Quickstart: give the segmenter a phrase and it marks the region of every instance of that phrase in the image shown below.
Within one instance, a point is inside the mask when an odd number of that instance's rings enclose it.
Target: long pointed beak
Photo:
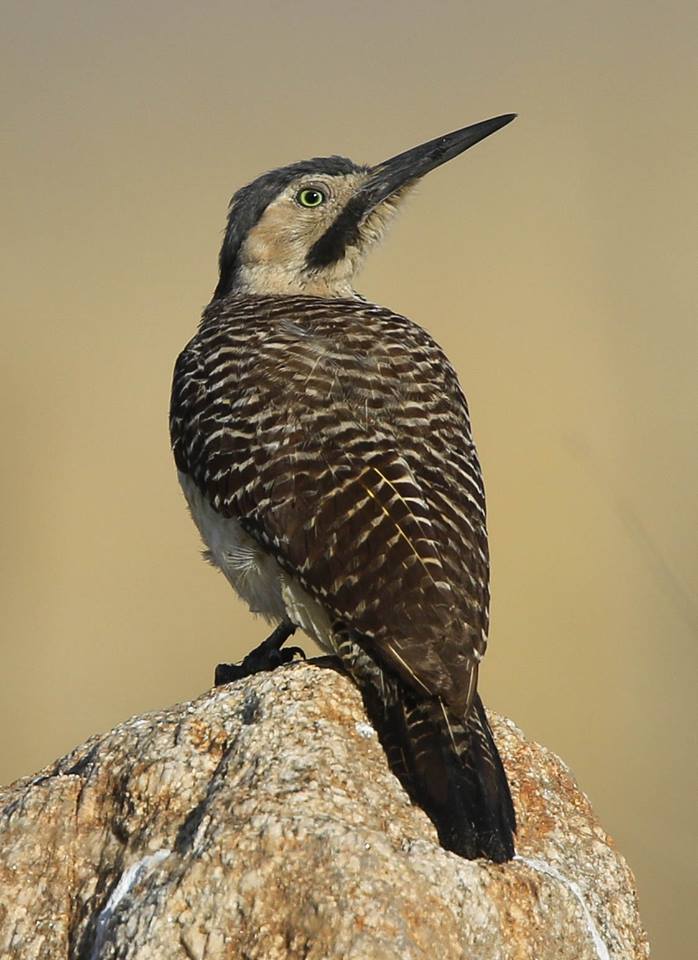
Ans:
[[[354,243],[358,238],[361,225],[374,209],[393,194],[464,151],[512,121],[517,114],[507,114],[478,123],[427,142],[402,153],[372,168],[368,178],[350,200],[334,222],[309,251],[307,263],[310,268],[322,267],[339,260],[344,256],[348,244]]]
[[[507,114],[483,121],[434,139],[404,152],[374,167],[370,176],[360,192],[366,214],[393,193],[468,149],[515,119],[516,114]]]

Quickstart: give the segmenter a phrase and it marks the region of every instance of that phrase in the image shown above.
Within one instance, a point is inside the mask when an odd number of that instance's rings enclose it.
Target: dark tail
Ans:
[[[516,818],[506,774],[480,697],[476,695],[470,714],[464,723],[446,714],[439,700],[415,700],[407,690],[397,689],[398,696],[390,704],[375,705],[370,711],[393,770],[415,802],[422,807],[436,826],[442,846],[468,859],[484,857],[498,863],[509,860],[515,855],[514,840]]]
[[[496,862],[504,862],[514,857],[515,814],[506,774],[493,737],[482,702],[477,694],[467,720],[463,723],[446,714],[440,701],[413,701],[408,694],[401,699],[401,729],[398,734],[402,740],[410,776],[410,792],[436,825],[443,847],[469,859],[484,857]]]
[[[348,636],[339,646],[339,656],[360,687],[368,713],[378,733],[392,769],[414,801],[422,807],[436,826],[441,844],[446,848],[468,859],[484,857],[496,862],[505,862],[514,856],[515,813],[505,771],[480,697],[476,694],[467,718],[461,720],[449,714],[439,699],[419,699],[394,675],[382,668]]]

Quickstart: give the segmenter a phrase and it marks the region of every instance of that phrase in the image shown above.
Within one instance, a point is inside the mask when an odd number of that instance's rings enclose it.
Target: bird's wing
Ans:
[[[172,409],[173,446],[179,468],[191,476],[219,513],[235,517],[327,609],[336,625],[356,632],[369,652],[398,673],[416,692],[441,697],[454,712],[465,713],[473,696],[479,658],[483,652],[487,626],[487,562],[484,505],[473,493],[480,481],[465,406],[451,368],[432,339],[414,324],[364,304],[338,303],[328,323],[326,301],[319,301],[326,315],[309,316],[307,301],[301,311],[273,306],[252,326],[237,314],[209,322],[181,356],[175,372]]]

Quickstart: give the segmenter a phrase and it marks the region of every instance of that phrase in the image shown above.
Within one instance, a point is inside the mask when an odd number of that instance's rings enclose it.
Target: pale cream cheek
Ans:
[[[363,226],[361,239],[358,245],[347,250],[343,259],[315,273],[307,271],[307,255],[315,243],[326,232],[353,192],[355,184],[346,183],[331,204],[315,212],[302,210],[286,197],[270,205],[250,233],[240,253],[239,289],[250,294],[299,294],[330,297],[346,297],[355,295],[352,285],[354,276],[368,248],[378,241],[387,223],[393,216],[398,197],[382,205]]]
[[[269,207],[256,226],[252,229],[242,251],[242,261],[248,265],[296,265],[300,270],[305,260],[306,252],[326,228],[326,224],[319,218],[310,219],[300,211],[294,209],[287,201]]]

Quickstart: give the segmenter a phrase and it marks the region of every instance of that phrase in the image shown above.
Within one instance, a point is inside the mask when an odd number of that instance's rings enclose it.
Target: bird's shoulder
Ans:
[[[296,404],[332,407],[340,402],[362,407],[366,414],[399,405],[440,401],[440,408],[451,406],[467,420],[467,405],[456,373],[440,346],[424,328],[408,318],[385,307],[359,299],[326,299],[296,296],[279,297],[232,297],[212,303],[204,312],[199,331],[180,355],[174,372],[173,401],[210,398],[242,401],[259,392],[269,404],[286,406]]]
[[[359,457],[382,448],[410,464],[410,473],[420,475],[432,467],[427,485],[436,487],[471,482],[475,499],[482,499],[477,458],[471,434],[467,403],[453,367],[433,337],[417,323],[384,307],[358,299],[336,300],[293,296],[285,297],[231,297],[214,303],[205,310],[198,333],[181,353],[175,366],[170,415],[172,443],[178,468],[202,482],[229,466],[235,461],[248,460],[251,451],[262,446],[268,455],[281,443],[288,451],[339,446]]]

